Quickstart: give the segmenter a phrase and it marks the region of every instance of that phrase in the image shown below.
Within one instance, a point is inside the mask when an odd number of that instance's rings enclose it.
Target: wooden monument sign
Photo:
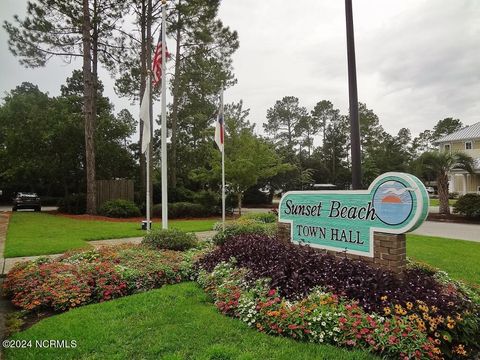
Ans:
[[[288,192],[282,197],[279,207],[279,222],[287,224],[280,228],[279,234],[284,237],[288,236],[293,243],[304,244],[330,252],[344,254],[353,258],[362,258],[375,264],[396,272],[403,270],[406,258],[405,233],[418,228],[428,215],[429,199],[424,184],[416,177],[408,173],[384,173],[376,178],[367,190],[341,191],[296,191]]]

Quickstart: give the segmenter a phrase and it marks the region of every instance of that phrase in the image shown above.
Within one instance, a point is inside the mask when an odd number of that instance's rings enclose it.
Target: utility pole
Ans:
[[[345,0],[346,24],[347,46],[348,72],[349,94],[349,106],[351,139],[352,183],[352,189],[356,190],[361,189],[362,184],[361,173],[361,159],[360,136],[358,105],[357,83],[356,72],[355,50],[354,39],[352,0]]]

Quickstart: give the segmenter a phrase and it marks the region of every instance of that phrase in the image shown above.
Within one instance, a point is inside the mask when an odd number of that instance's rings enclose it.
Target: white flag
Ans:
[[[220,103],[218,112],[217,117],[215,132],[215,141],[221,152],[225,151],[224,150],[224,114],[223,93],[223,89],[220,94]]]
[[[151,85],[150,76],[147,76],[146,81],[146,86],[141,104],[140,111],[140,118],[143,122],[143,126],[142,149],[141,147],[142,153],[146,152],[149,146],[151,140],[150,117],[150,108],[149,104],[150,94],[150,89]]]

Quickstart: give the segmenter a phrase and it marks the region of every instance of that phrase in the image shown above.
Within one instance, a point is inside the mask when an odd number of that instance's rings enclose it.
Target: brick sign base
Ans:
[[[339,258],[347,258],[364,261],[374,266],[388,270],[398,274],[402,273],[406,266],[406,241],[405,234],[394,234],[380,233],[374,232],[374,258],[350,254],[347,252],[339,252],[322,249],[316,249],[320,252],[327,253]],[[286,223],[278,223],[278,228],[277,235],[280,240],[289,243],[291,234],[290,229],[290,224]]]

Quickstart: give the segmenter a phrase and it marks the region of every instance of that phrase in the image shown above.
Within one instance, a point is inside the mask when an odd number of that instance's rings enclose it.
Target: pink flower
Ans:
[[[397,340],[395,336],[389,336],[388,340],[389,344],[396,344],[397,342]]]
[[[268,296],[271,297],[275,295],[276,291],[276,289],[272,289],[268,292]]]

